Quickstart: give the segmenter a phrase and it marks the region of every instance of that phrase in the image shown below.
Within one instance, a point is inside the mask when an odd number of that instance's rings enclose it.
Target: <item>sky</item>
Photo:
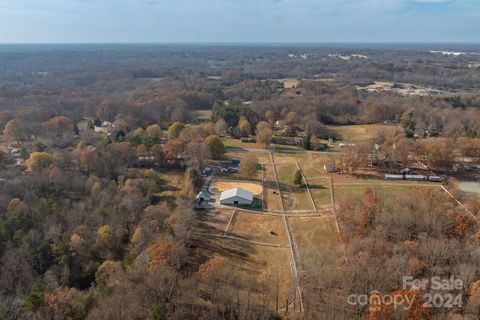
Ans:
[[[345,42],[392,43],[404,42],[411,43],[480,42],[480,0],[0,0],[0,43],[320,43]]]

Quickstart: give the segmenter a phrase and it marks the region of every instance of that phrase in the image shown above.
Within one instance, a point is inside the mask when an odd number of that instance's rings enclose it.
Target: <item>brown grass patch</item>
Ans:
[[[266,215],[254,214],[245,212],[237,211],[235,219],[229,233],[230,235],[243,238],[247,240],[280,245],[288,245],[288,238],[283,219],[281,217]],[[271,230],[274,234],[270,234]]]

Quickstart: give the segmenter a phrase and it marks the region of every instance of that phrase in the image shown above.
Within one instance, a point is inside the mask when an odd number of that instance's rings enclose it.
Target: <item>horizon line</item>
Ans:
[[[78,42],[0,42],[0,45],[220,45],[224,44],[229,45],[262,44],[269,45],[312,45],[335,44],[402,44],[409,45],[413,44],[417,45],[446,44],[451,44],[455,45],[459,44],[468,45],[480,45],[480,41],[413,41],[409,42],[405,41],[296,41],[292,42],[284,41],[218,41],[189,41],[167,42],[154,41],[150,42],[134,42],[136,41],[114,42],[101,41],[85,42],[80,41]]]

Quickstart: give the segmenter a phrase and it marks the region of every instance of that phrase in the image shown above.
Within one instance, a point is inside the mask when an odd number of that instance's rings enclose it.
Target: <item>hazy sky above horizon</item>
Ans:
[[[480,42],[480,0],[0,0],[0,43],[39,43],[148,42],[364,42]]]

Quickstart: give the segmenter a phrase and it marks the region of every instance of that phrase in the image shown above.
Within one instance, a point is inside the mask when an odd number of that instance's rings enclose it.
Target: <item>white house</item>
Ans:
[[[235,188],[233,189],[227,190],[221,193],[220,200],[220,204],[225,205],[251,205],[253,202],[253,193],[247,190],[239,188]]]

